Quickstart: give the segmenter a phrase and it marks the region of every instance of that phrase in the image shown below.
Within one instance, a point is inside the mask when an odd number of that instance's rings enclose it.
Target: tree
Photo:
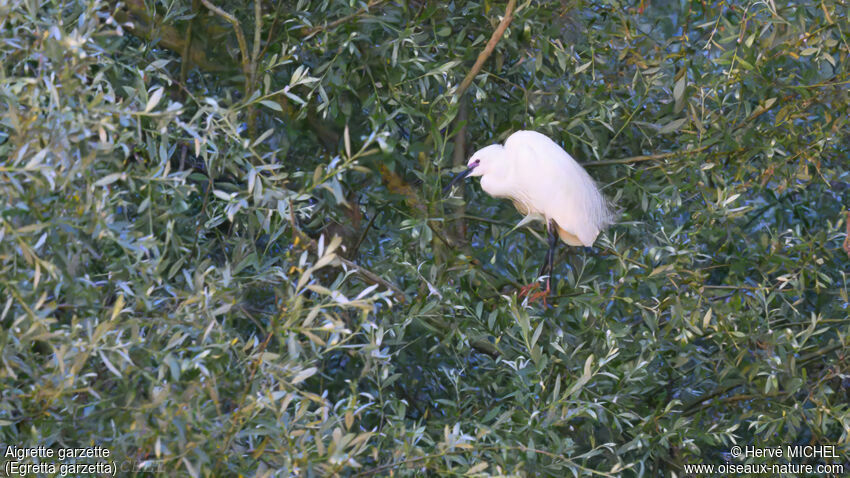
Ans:
[[[848,452],[848,335],[845,239],[848,136],[848,16],[842,3],[566,2],[400,2],[168,0],[13,2],[2,10],[0,102],[0,360],[2,442],[33,446],[104,446],[120,459],[196,476],[287,474],[301,475],[478,474],[681,476],[685,464],[728,461],[731,445],[837,444],[842,458]],[[440,193],[451,169],[478,147],[502,140],[520,128],[548,133],[582,162],[622,211],[620,221],[589,251],[560,252],[550,310],[523,303],[515,296],[517,285],[533,281],[545,243],[537,230],[518,227],[514,209],[471,186],[449,200]]]

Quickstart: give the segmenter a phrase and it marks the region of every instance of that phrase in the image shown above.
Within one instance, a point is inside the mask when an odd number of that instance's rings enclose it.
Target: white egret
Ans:
[[[567,152],[545,135],[532,131],[519,131],[509,136],[504,145],[496,144],[485,147],[475,152],[467,163],[467,169],[454,178],[447,190],[463,178],[479,176],[482,189],[493,197],[510,199],[520,213],[545,222],[549,236],[549,248],[539,276],[546,274],[546,290],[533,295],[529,299],[545,298],[551,291],[550,279],[558,237],[570,246],[591,246],[601,231],[614,222],[615,217],[608,202],[603,196],[590,176]],[[522,288],[520,294],[525,295],[537,282]]]

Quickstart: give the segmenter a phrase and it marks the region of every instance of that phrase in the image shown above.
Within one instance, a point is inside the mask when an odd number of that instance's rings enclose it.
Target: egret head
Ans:
[[[474,153],[467,163],[467,169],[458,174],[451,182],[451,183],[444,188],[444,192],[448,191],[457,183],[468,177],[482,176],[493,169],[493,164],[502,158],[504,149],[502,145],[496,144],[482,148]]]
[[[474,177],[478,176],[482,176],[493,169],[493,164],[501,159],[505,148],[499,144],[495,144],[483,148],[475,152],[469,160],[467,164],[468,176]]]

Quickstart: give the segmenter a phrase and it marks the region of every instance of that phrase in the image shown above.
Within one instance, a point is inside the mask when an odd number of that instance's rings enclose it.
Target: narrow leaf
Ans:
[[[155,108],[157,104],[158,104],[162,97],[165,89],[161,87],[154,91],[154,92],[150,97],[145,107],[144,111],[145,113],[149,112]]]

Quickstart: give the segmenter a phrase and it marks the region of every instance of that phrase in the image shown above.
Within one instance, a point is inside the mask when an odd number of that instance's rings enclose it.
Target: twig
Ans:
[[[722,387],[694,399],[682,405],[683,412],[687,413],[695,407],[699,406],[704,402],[712,399],[718,396],[728,392],[738,387],[745,385],[745,380],[738,380],[730,384]]]
[[[245,402],[250,393],[255,376],[263,361],[264,353],[276,328],[279,316],[276,314],[272,318],[268,334],[255,353],[256,358],[253,362],[248,379],[238,405],[235,409],[234,416],[231,422],[226,436],[224,450],[229,449],[231,442],[236,431],[236,427],[242,425],[237,420],[241,422]],[[220,465],[224,454],[217,459],[216,469]]]
[[[401,289],[392,283],[382,278],[373,272],[347,259],[338,256],[340,263],[353,270],[369,283],[382,285],[393,292],[395,297],[400,303],[404,303],[406,301],[406,297]]]
[[[688,150],[663,153],[652,155],[646,155],[638,156],[616,159],[596,161],[579,163],[583,166],[588,167],[616,164],[624,164],[665,159],[681,155],[696,154],[704,151],[714,145],[714,143]]]
[[[305,38],[308,38],[322,31],[332,29],[350,20],[368,12],[368,9],[381,3],[384,0],[372,0],[364,7],[362,7],[352,14],[345,16],[327,24],[314,27],[303,31]]]
[[[373,272],[347,259],[337,256],[337,260],[344,266],[352,270],[363,278],[366,282],[383,286],[393,292],[395,298],[401,303],[406,302],[406,297],[403,291],[396,285],[384,279]],[[318,246],[317,242],[308,236],[299,229],[295,221],[294,211],[290,201],[290,222],[293,230],[300,240],[314,249],[318,250]]]
[[[531,452],[547,456],[553,459],[559,459],[571,464],[589,473],[596,475],[611,477],[616,475],[587,468],[566,457],[552,453],[547,451],[534,448],[528,448],[523,445],[515,446],[489,446],[485,448],[494,449],[510,449],[519,450],[525,452]],[[434,458],[439,458],[446,455],[447,453],[436,454],[420,456],[385,464],[372,469],[361,472],[355,475],[355,477],[372,476],[386,470],[396,469],[400,466],[419,461]]]
[[[181,54],[182,59],[180,77],[180,82],[185,84],[189,68],[191,65],[191,58],[190,54],[192,41],[192,34],[193,26],[196,20],[198,7],[198,0],[193,0],[192,5],[192,10],[193,16],[189,21],[185,38],[185,44]],[[181,171],[182,169],[182,158],[181,160]]]
[[[850,210],[846,214],[846,235],[845,239],[843,243],[843,249],[850,257]]]
[[[353,258],[355,257],[358,251],[368,232],[378,216],[380,215],[381,211],[376,211],[372,216],[361,234],[349,253],[349,256]]]
[[[504,355],[498,346],[485,339],[470,340],[471,348],[490,357],[495,360]],[[451,331],[453,328],[450,322],[438,317],[430,317],[422,320],[429,322],[427,323],[440,331]]]
[[[686,415],[691,415],[699,412],[707,408],[716,403],[728,404],[741,401],[764,399],[773,399],[784,396],[786,399],[792,395],[786,392],[772,392],[774,393],[762,394],[742,394],[716,399],[709,403],[703,403],[692,410],[687,410]]]
[[[544,455],[554,459],[559,459],[579,468],[582,470],[591,474],[609,477],[618,476],[613,474],[600,471],[585,467],[580,465],[574,461],[567,457],[546,451],[533,448],[528,448],[523,445],[518,445],[513,447],[507,447],[510,448],[519,449],[520,451],[527,452],[531,452]]]
[[[492,53],[495,47],[512,21],[514,9],[516,4],[516,0],[509,0],[504,16],[488,42],[484,49],[479,55],[475,63],[461,83],[455,94],[456,98],[460,98],[470,85],[486,61]]]
[[[836,350],[843,349],[846,345],[840,342],[825,349],[819,350],[806,355],[800,358],[797,362],[798,366],[804,366],[811,362],[828,354]]]
[[[388,463],[369,470],[363,471],[353,476],[357,477],[372,476],[385,470],[393,469],[399,466],[423,460],[442,457],[446,453],[439,453],[441,454],[425,455]]]
[[[275,14],[270,28],[268,32],[266,41],[264,46],[262,50],[258,56],[260,58],[264,57],[268,49],[271,44],[271,39],[278,22],[281,4],[282,6],[284,2],[280,2],[275,10]]]
[[[635,115],[641,108],[648,97],[648,95],[644,95],[638,103],[631,113],[620,127],[615,134],[609,141],[601,156],[605,157],[617,138],[630,123]]]

